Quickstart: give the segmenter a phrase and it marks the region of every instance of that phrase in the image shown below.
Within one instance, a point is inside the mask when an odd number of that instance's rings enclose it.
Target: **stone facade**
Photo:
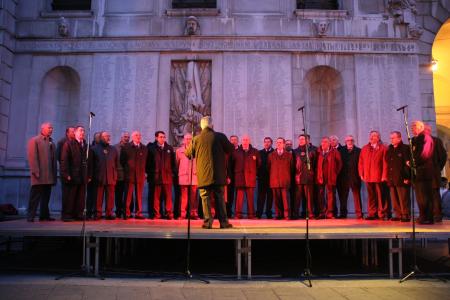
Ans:
[[[261,147],[263,136],[294,138],[302,131],[302,120],[297,108],[305,104],[307,125],[315,144],[324,134],[354,134],[359,145],[365,144],[370,129],[378,129],[387,142],[389,130],[403,130],[402,117],[394,108],[409,104],[409,119],[422,119],[433,124],[435,119],[432,78],[429,68],[433,40],[442,23],[449,18],[450,1],[338,0],[339,10],[297,10],[295,0],[216,0],[217,7],[205,9],[173,9],[171,0],[91,0],[91,10],[77,11],[52,11],[51,0],[4,0],[0,9],[0,59],[0,203],[12,203],[20,209],[26,209],[29,187],[28,168],[25,155],[26,140],[36,134],[41,121],[52,121],[55,125],[54,138],[62,138],[65,126],[76,123],[87,125],[89,111],[95,112],[93,131],[110,130],[114,143],[118,141],[121,131],[138,129],[142,132],[144,142],[152,141],[154,130],[170,131],[171,76],[173,61],[210,61],[210,109],[217,129],[228,134],[250,134],[256,147]],[[60,209],[60,189],[53,189],[53,209]],[[186,30],[187,20],[198,20],[198,30]]]

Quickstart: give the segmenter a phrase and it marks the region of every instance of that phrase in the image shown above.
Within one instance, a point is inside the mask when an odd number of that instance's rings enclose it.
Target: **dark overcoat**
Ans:
[[[199,135],[195,136],[191,144],[185,152],[186,156],[196,158],[197,166],[198,187],[200,188],[212,185],[226,185],[227,166],[226,161],[226,154],[231,154],[234,148],[223,133],[217,132],[209,128],[205,128]]]

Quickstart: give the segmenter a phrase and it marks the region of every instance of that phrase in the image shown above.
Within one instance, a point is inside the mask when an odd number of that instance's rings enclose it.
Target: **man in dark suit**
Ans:
[[[96,184],[92,180],[88,180],[87,189],[87,199],[86,203],[87,207],[86,206],[87,212],[87,218],[88,220],[92,219],[96,217],[96,203],[97,197]],[[94,135],[93,139],[91,143],[91,148],[99,144],[101,139],[100,137],[102,132],[95,132]],[[88,164],[89,166],[89,161]]]
[[[151,162],[147,164],[147,173],[150,178],[149,180],[154,181],[155,186],[154,195],[154,203],[153,207],[154,211],[154,219],[162,218],[161,207],[161,198],[163,195],[165,202],[165,213],[164,217],[168,219],[173,219],[172,189],[174,177],[176,174],[176,170],[175,153],[173,147],[166,142],[166,137],[164,131],[157,131],[155,134],[156,144],[149,149],[149,158]]]
[[[211,214],[211,197],[213,193],[218,210],[218,215],[220,224],[220,228],[231,228],[232,226],[228,221],[224,197],[224,188],[226,184],[226,167],[225,156],[233,151],[233,146],[228,140],[226,136],[222,133],[214,131],[211,117],[202,117],[200,124],[202,130],[201,134],[197,136],[193,139],[192,143],[185,152],[187,157],[196,158],[197,166],[198,187],[202,201],[204,217],[204,222],[202,227],[206,229],[211,229],[214,220]]]
[[[66,141],[63,146],[61,153],[60,170],[60,175],[62,180],[67,187],[67,198],[63,198],[62,209],[62,220],[64,221],[81,220],[83,216],[87,179],[87,145],[84,138],[85,130],[83,126],[77,126],[75,129],[75,138]]]
[[[56,175],[57,171],[56,162],[55,146],[51,137],[53,131],[53,127],[51,123],[47,122],[41,125],[41,131],[39,135],[29,139],[27,151],[31,178],[31,186],[27,217],[27,222],[34,222],[34,218],[36,214],[37,207],[40,206],[40,221],[55,221],[50,216],[48,204],[50,199],[51,191],[52,186],[56,184]]]
[[[125,183],[124,178],[124,172],[121,164],[119,164],[118,173],[118,177],[115,188],[115,205],[116,217],[120,218],[121,217],[125,217],[126,191]],[[122,148],[129,143],[130,137],[129,132],[123,132],[121,136],[120,142],[114,146],[119,154],[119,161],[121,161],[121,156]]]
[[[114,201],[114,191],[117,178],[117,171],[119,164],[119,155],[114,147],[110,145],[110,134],[105,131],[101,133],[101,142],[90,149],[89,160],[89,179],[93,180],[96,187],[97,199],[96,206],[97,208],[94,220],[99,220],[102,216],[103,198],[106,197],[105,214],[107,220],[114,220],[115,216],[113,215]]]
[[[419,120],[412,123],[412,132],[414,136],[412,140],[413,154],[416,166],[416,175],[414,179],[415,190],[417,201],[419,208],[419,215],[418,224],[422,224],[427,225],[442,221],[442,216],[440,210],[440,198],[435,194],[436,187],[439,188],[440,182],[440,173],[445,164],[447,158],[447,154],[440,140],[432,136],[430,130],[425,130],[425,124]]]
[[[391,220],[396,221],[409,222],[410,218],[410,210],[409,206],[410,200],[410,169],[408,165],[410,162],[410,150],[408,145],[403,144],[402,140],[401,133],[397,131],[393,131],[390,135],[391,143],[386,152],[385,159],[387,167],[386,179],[390,190],[390,195],[395,215]]]
[[[280,137],[276,141],[276,150],[269,155],[268,162],[268,167],[270,178],[270,188],[272,189],[273,197],[275,204],[277,219],[289,219],[289,206],[288,193],[292,183],[291,181],[294,168],[292,153],[285,150],[285,139]]]
[[[232,153],[231,158],[232,164],[231,168],[233,172],[234,182],[236,190],[235,218],[239,219],[243,218],[242,208],[244,200],[244,196],[246,196],[248,209],[247,210],[247,216],[250,220],[255,218],[254,201],[254,190],[256,186],[256,181],[257,171],[261,163],[260,156],[258,150],[252,147],[250,143],[250,138],[248,135],[244,135],[241,139],[242,143],[240,148]]]
[[[75,137],[75,128],[72,126],[68,126],[70,127],[67,127],[65,132],[65,136],[58,141],[56,147],[56,157],[60,167],[61,169],[61,155],[63,147],[66,142],[74,139]],[[66,180],[65,180],[60,175],[61,187],[61,192],[62,204],[67,203],[68,199],[70,196],[70,187]]]
[[[262,217],[263,212],[265,207],[266,218],[271,219],[272,217],[273,195],[269,184],[268,159],[268,156],[275,150],[272,148],[273,140],[269,137],[264,137],[264,148],[261,150],[259,152],[261,159],[261,164],[258,170],[258,195],[256,216],[258,219]]]
[[[155,214],[154,209],[154,197],[155,185],[154,178],[155,158],[154,156],[155,152],[155,148],[157,143],[156,138],[153,142],[149,142],[146,146],[148,150],[146,166],[147,179],[148,187],[148,196],[147,200],[148,206],[148,215],[150,219],[154,219]]]
[[[57,144],[56,151],[56,155],[58,163],[60,163],[61,159],[61,155],[62,149],[63,146],[66,141],[71,140],[75,138],[75,127],[71,126],[70,126],[68,127],[67,127],[65,132],[65,136],[58,141]]]
[[[313,199],[315,178],[314,175],[314,171],[317,154],[312,145],[307,144],[307,136],[303,134],[298,137],[299,146],[294,151],[293,149],[295,169],[295,192],[296,190],[295,198],[293,202],[292,219],[298,219],[300,206],[304,202],[306,202],[309,218],[314,218],[314,206]],[[309,170],[308,167],[308,162],[307,158],[309,155]]]
[[[138,131],[133,131],[131,137],[132,141],[124,146],[121,151],[120,158],[124,173],[124,181],[126,185],[126,201],[124,219],[130,218],[131,214],[130,207],[134,191],[136,202],[134,206],[136,219],[144,219],[142,212],[142,196],[145,179],[145,172],[148,150],[146,146],[141,143],[141,133]]]
[[[361,149],[354,144],[354,138],[351,134],[345,137],[345,145],[338,147],[338,150],[341,155],[342,163],[342,168],[337,179],[337,188],[340,205],[340,213],[338,218],[343,219],[347,218],[348,211],[347,202],[350,189],[351,188],[354,202],[355,214],[358,219],[363,219],[361,196],[361,179],[358,172],[358,165]]]
[[[233,160],[232,154],[240,149],[239,144],[239,137],[236,135],[231,135],[229,138],[230,142],[233,144],[234,150],[231,154],[227,156],[227,174],[228,180],[227,184],[226,197],[225,195],[226,202],[227,214],[230,219],[233,215],[233,205],[235,205],[236,192],[236,188],[234,178],[234,173],[231,166],[233,165],[232,158]]]

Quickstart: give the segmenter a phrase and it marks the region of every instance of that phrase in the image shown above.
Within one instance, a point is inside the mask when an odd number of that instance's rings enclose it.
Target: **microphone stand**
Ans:
[[[193,164],[194,158],[192,155],[189,161],[190,173],[189,184],[187,192],[187,222],[188,220],[187,229],[187,237],[186,260],[186,264],[184,273],[181,276],[164,279],[161,280],[161,282],[165,282],[182,279],[183,280],[197,280],[206,284],[211,282],[205,279],[204,279],[197,275],[192,274],[190,270],[191,246],[191,193],[193,178]],[[194,106],[193,110],[191,122],[192,147],[194,150]]]
[[[309,218],[308,203],[306,203],[306,209],[305,216],[306,222],[305,245],[306,266],[302,275],[305,277],[308,282],[307,286],[312,288],[311,275],[312,277],[311,270],[311,260],[312,260],[310,248],[309,231]],[[304,111],[305,106],[298,109],[302,112],[303,129],[305,136],[305,142],[306,140],[305,149],[306,155],[307,171],[310,172],[311,170],[311,163],[309,155],[309,145],[307,129],[305,119],[305,109]]]
[[[427,275],[433,278],[436,278],[430,274],[426,274],[425,272],[421,271],[417,264],[417,256],[416,235],[416,231],[414,211],[415,207],[415,194],[413,190],[411,199],[411,211],[412,233],[412,238],[413,264],[412,269],[407,275],[400,279],[399,283],[402,283],[414,276],[418,274]],[[411,166],[411,179],[412,187],[414,190],[414,183],[416,179],[416,173],[417,171],[416,166],[416,162],[414,156],[413,149],[412,140],[409,129],[407,118],[407,109],[408,105],[405,105],[397,109],[397,111],[401,111],[403,115],[405,127],[408,139],[411,159],[410,168]],[[446,280],[439,278],[440,281],[446,282]]]
[[[87,240],[86,229],[87,207],[87,197],[85,194],[84,199],[84,203],[83,216],[81,233],[82,239],[82,264],[79,271],[65,275],[62,275],[55,278],[55,280],[59,280],[68,277],[72,277],[77,275],[81,275],[88,276],[91,274],[91,266],[88,266],[86,260],[86,252],[91,250],[86,248]],[[89,157],[90,145],[91,132],[92,124],[93,117],[95,117],[95,113],[91,112],[89,114],[89,120],[88,133],[86,145],[87,146],[86,155],[86,159],[85,163],[87,168],[88,161]],[[99,275],[98,279],[104,280],[104,277],[100,276]]]

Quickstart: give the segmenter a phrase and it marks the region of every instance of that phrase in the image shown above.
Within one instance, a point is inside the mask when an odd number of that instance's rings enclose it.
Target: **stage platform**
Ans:
[[[394,275],[393,266],[394,262],[393,255],[398,254],[398,275],[402,276],[402,256],[404,240],[412,237],[412,230],[411,223],[405,223],[389,221],[371,221],[351,219],[335,219],[331,220],[309,220],[309,236],[310,240],[326,239],[349,240],[362,240],[362,251],[363,263],[377,263],[377,240],[389,240],[389,267],[391,279]],[[247,278],[251,278],[251,240],[257,240],[306,239],[306,220],[252,220],[243,219],[229,221],[235,226],[231,229],[219,229],[219,223],[216,219],[212,230],[201,229],[202,220],[191,220],[191,238],[207,240],[234,240],[236,245],[236,255],[237,277],[241,278],[241,260],[243,256],[247,271]],[[90,249],[95,250],[94,271],[97,275],[99,271],[100,239],[104,237],[107,241],[106,253],[111,253],[112,240],[123,238],[164,239],[187,239],[187,220],[137,220],[133,219],[119,220],[110,221],[104,220],[86,222],[86,233],[88,240],[86,253],[90,256]],[[81,237],[82,222],[65,222],[59,221],[30,223],[23,219],[10,221],[0,222],[0,236],[7,237],[46,236],[61,237]],[[438,238],[450,239],[450,220],[445,220],[441,223],[430,225],[416,225],[416,239]]]

